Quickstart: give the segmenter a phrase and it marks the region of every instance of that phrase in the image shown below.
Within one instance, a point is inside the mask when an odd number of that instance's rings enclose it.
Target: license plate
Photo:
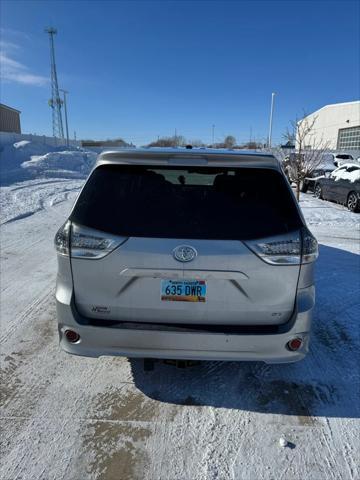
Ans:
[[[206,282],[203,280],[186,280],[182,281],[176,280],[161,280],[161,301],[174,301],[197,302],[206,302]]]

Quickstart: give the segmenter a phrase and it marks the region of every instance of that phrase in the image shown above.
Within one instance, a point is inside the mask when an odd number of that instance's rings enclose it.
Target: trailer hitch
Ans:
[[[161,362],[166,365],[171,365],[177,367],[175,368],[183,369],[195,366],[200,364],[200,361],[196,360],[183,360],[169,359],[165,359]],[[156,360],[151,358],[144,358],[143,361],[143,368],[145,372],[149,372],[154,370]]]

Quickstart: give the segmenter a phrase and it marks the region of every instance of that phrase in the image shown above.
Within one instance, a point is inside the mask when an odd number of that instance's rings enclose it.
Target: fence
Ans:
[[[5,132],[0,132],[0,144],[14,143],[25,140],[40,144],[46,145],[54,147],[62,146],[66,146],[66,139],[61,139],[53,137],[49,137],[44,135],[42,136],[30,134],[24,134]],[[69,139],[69,144],[74,147],[81,147],[81,142],[75,140]]]

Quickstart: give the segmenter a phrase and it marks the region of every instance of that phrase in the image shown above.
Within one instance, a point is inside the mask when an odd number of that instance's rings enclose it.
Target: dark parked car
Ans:
[[[348,164],[354,162],[354,158],[351,154],[345,153],[332,153],[326,152],[321,155],[321,162],[313,172],[309,173],[305,179],[300,184],[300,189],[304,194],[308,191],[314,191],[318,179],[323,176],[328,177],[332,171],[344,164]],[[302,158],[306,157],[306,152],[301,154],[293,152],[285,157],[282,166],[285,174],[290,183],[295,182],[296,174],[294,176],[294,168],[296,172],[297,157],[301,156]]]
[[[349,210],[353,212],[358,212],[360,208],[360,165],[354,164],[345,164],[332,172],[328,178],[324,177],[318,179],[315,185],[315,196],[321,199],[334,201],[346,205]]]
[[[309,176],[304,179],[301,183],[300,188],[301,192],[305,193],[308,191],[314,192],[315,188],[315,186],[318,182],[319,179],[323,177],[329,177],[331,173],[335,170],[335,166],[327,165],[325,166],[320,166],[315,170],[310,173]]]

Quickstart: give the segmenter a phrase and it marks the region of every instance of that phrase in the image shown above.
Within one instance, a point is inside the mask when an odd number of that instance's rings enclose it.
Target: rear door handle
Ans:
[[[125,268],[120,273],[121,276],[128,277],[143,277],[173,279],[181,279],[185,278],[192,279],[208,280],[213,279],[236,280],[248,280],[249,278],[245,273],[238,271],[205,270],[196,270],[162,269],[138,268]]]
[[[183,278],[183,270],[175,269],[161,269],[139,268],[126,268],[120,272],[120,275],[126,277],[140,277],[161,278]]]

